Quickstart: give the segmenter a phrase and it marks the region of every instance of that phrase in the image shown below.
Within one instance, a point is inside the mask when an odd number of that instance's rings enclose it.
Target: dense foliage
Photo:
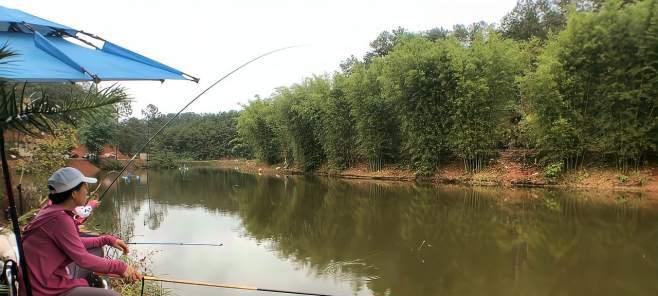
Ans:
[[[606,161],[618,164],[621,171],[638,164],[656,150],[658,134],[658,79],[656,72],[658,57],[658,7],[656,0],[634,1],[591,1],[523,0],[504,18],[498,27],[479,22],[468,26],[458,25],[451,30],[440,28],[414,34],[401,28],[380,34],[371,44],[372,50],[361,60],[352,56],[341,63],[342,72],[331,75],[314,76],[290,87],[281,87],[272,97],[251,101],[239,115],[238,134],[260,160],[270,163],[285,161],[308,171],[325,164],[334,169],[343,169],[357,162],[366,162],[374,171],[390,163],[407,165],[421,174],[432,174],[444,159],[463,159],[465,171],[477,171],[486,166],[501,148],[535,148],[546,164],[558,164],[568,169],[584,165],[585,159]]]
[[[655,140],[658,123],[658,77],[656,71],[658,52],[658,6],[655,1],[644,1],[630,6],[618,1],[607,2],[598,12],[585,12],[572,15],[565,30],[548,42],[539,59],[537,68],[522,79],[523,90],[528,100],[536,133],[537,147],[545,151],[548,156],[558,161],[564,161],[568,168],[582,164],[583,158],[589,154],[612,158],[623,171],[630,165],[637,165],[646,153],[657,149]]]
[[[43,185],[54,171],[62,167],[66,166],[66,159],[71,149],[75,148],[77,144],[74,129],[70,126],[59,123],[50,135],[35,137],[37,136],[21,135],[17,142],[28,142],[32,143],[31,155],[28,157],[19,158],[16,167],[17,170],[16,175],[21,176],[25,174],[30,176],[30,182],[26,183],[37,184],[34,189],[35,193],[33,197],[37,199],[48,194],[48,189]],[[18,178],[22,181],[22,177]]]
[[[185,113],[175,120],[142,151],[149,154],[149,160],[153,161],[150,165],[168,167],[174,166],[176,161],[181,159],[188,160],[200,160],[251,157],[251,152],[237,136],[237,122],[238,112],[232,111],[216,114],[203,114]],[[105,143],[109,144],[117,144],[121,151],[131,156],[138,151],[146,142],[173,114],[163,115],[158,111],[156,106],[150,105],[143,112],[144,117],[140,119],[133,117],[122,120],[118,123],[114,123],[115,135]]]
[[[400,28],[379,34],[362,60],[352,55],[340,63],[341,72],[310,77],[292,86],[279,88],[268,98],[255,98],[240,110],[215,114],[184,114],[162,133],[147,150],[155,165],[170,166],[178,159],[196,160],[255,157],[264,162],[311,171],[323,166],[333,170],[341,170],[365,162],[371,170],[379,170],[386,164],[402,165],[422,174],[431,174],[446,161],[461,160],[466,172],[476,172],[487,166],[500,149],[513,148],[534,149],[541,162],[561,171],[580,167],[594,161],[618,166],[623,171],[637,167],[656,151],[658,143],[658,0],[520,0],[515,8],[496,25],[479,22],[468,25],[455,25],[452,29],[436,28],[423,32],[410,32]],[[80,139],[94,150],[104,143],[118,144],[122,151],[132,154],[173,115],[161,114],[153,104],[142,111],[143,119],[125,117],[127,105],[114,107],[115,116],[80,128]]]

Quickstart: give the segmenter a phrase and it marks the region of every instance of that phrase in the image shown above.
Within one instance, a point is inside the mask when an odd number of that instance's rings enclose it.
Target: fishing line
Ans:
[[[224,245],[221,243],[217,244],[207,243],[196,243],[176,242],[126,242],[126,244],[139,245],[167,245],[188,246],[213,246],[218,247]]]
[[[298,46],[289,46],[270,51],[256,57],[244,63],[220,78],[205,89],[196,96],[172,117],[151,136],[131,158],[128,162],[119,172],[113,180],[100,196],[98,200],[100,202],[104,197],[112,186],[143,150],[157,136],[188,107],[199,98],[211,89],[230,76],[241,69],[250,64],[267,56],[277,52],[297,47]],[[95,194],[100,188],[100,186],[91,194]],[[87,204],[88,202],[90,199],[87,200]]]

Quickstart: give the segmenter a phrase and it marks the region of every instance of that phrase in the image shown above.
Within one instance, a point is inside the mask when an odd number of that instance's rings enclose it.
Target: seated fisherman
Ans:
[[[29,269],[29,273],[33,296],[48,296],[52,295],[75,296],[85,295],[94,296],[113,296],[119,294],[111,290],[91,287],[85,278],[73,278],[67,266],[72,263],[92,272],[120,275],[131,281],[142,279],[142,275],[133,268],[118,260],[105,259],[89,253],[87,249],[98,248],[108,244],[128,254],[128,246],[121,240],[111,236],[87,237],[81,237],[73,218],[73,210],[77,207],[85,205],[88,192],[88,183],[96,183],[97,179],[86,177],[75,168],[66,167],[58,170],[48,179],[48,186],[50,190],[49,198],[53,203],[41,209],[36,217],[25,227],[23,245],[26,259]],[[26,295],[25,289],[21,289],[21,294]]]

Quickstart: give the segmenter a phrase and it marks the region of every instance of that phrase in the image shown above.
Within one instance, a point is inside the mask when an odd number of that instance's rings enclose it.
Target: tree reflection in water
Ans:
[[[135,215],[145,205],[149,194],[152,198],[146,221],[150,229],[157,229],[167,217],[169,206],[203,208],[210,213],[235,216],[240,222],[242,235],[269,245],[277,255],[313,272],[317,276],[330,276],[350,283],[355,291],[366,287],[377,295],[658,295],[658,256],[657,209],[634,194],[617,194],[600,201],[591,201],[596,193],[528,189],[475,188],[451,186],[438,187],[408,184],[337,180],[328,178],[259,176],[215,169],[193,168],[182,178],[178,171],[150,171],[148,195],[145,186],[138,184],[121,184],[118,189],[121,194],[106,199],[92,222],[112,231],[129,231]]]

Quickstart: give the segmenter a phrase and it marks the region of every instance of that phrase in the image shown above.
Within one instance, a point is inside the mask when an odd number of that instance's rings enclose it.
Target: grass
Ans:
[[[143,295],[148,296],[167,296],[174,295],[171,290],[163,287],[161,283],[150,281],[144,281],[144,293],[142,294],[142,282],[140,281],[131,283],[119,278],[111,278],[110,280],[111,288],[123,296],[138,296]],[[135,268],[144,274],[151,274],[150,266],[153,264],[151,259],[158,251],[152,251],[145,254],[141,255],[133,251],[127,256],[119,256],[115,249],[112,249],[109,254],[111,258],[118,258],[134,268]]]

